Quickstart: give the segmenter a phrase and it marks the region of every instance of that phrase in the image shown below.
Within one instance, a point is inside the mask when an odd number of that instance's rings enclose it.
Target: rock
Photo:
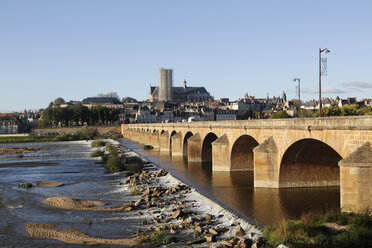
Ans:
[[[286,246],[282,244],[281,243],[278,247],[277,245],[277,248],[290,248]]]
[[[203,231],[202,227],[200,226],[198,226],[193,229],[195,230],[199,233],[202,233]]]
[[[152,232],[154,230],[152,229],[154,228],[150,227],[146,229],[148,230],[146,231]]]
[[[178,227],[179,229],[183,229],[184,227],[181,223]]]
[[[139,206],[142,200],[141,198],[139,199],[135,202],[134,203],[133,205],[136,207]]]
[[[205,238],[198,238],[200,239],[196,239],[191,241],[187,241],[186,243],[187,245],[200,244],[205,242],[206,241]]]
[[[208,232],[209,230],[209,233],[216,235],[220,234],[214,229],[213,228],[209,228]]]
[[[124,207],[124,209],[122,209],[126,212],[129,212],[133,210],[134,209],[130,206],[126,206],[128,207]]]
[[[206,214],[205,219],[208,221],[212,220],[212,215],[210,214]]]
[[[215,242],[216,240],[215,235],[211,234],[208,234],[204,236],[205,239],[207,243]]]
[[[240,248],[250,248],[252,244],[252,240],[248,239],[245,239],[241,240],[240,244]]]
[[[226,240],[221,243],[221,244],[225,246],[226,247],[233,247],[233,243],[232,245],[229,241]]]
[[[246,234],[243,228],[239,225],[238,226],[236,229],[236,235],[240,237],[244,236]]]
[[[183,209],[179,208],[178,209],[174,211],[171,217],[174,219],[176,219],[181,216],[182,212],[182,210]]]
[[[229,242],[234,245],[236,245],[238,243],[239,239],[235,237],[231,239],[230,238]]]
[[[160,232],[161,231],[160,227],[156,227],[154,230],[157,232]]]
[[[176,234],[178,232],[176,231],[172,228],[170,230],[171,235],[172,234]]]
[[[224,233],[228,231],[228,229],[224,227],[222,227],[218,229],[219,232]]]
[[[151,191],[150,188],[146,188],[145,192],[144,190],[143,193],[143,194],[147,195],[146,196],[150,194]]]

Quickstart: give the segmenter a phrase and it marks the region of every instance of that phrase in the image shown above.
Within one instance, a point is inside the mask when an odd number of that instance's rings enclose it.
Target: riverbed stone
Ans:
[[[238,226],[236,229],[236,235],[240,237],[244,236],[246,234],[243,228],[239,225]]]

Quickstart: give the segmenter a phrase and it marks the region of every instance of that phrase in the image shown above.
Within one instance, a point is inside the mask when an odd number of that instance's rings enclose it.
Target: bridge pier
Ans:
[[[226,134],[223,134],[223,135],[212,143],[212,171],[230,171],[230,161],[229,148],[230,146],[228,138]]]
[[[372,149],[370,144],[371,143],[367,142],[357,149],[348,156],[339,162],[340,170],[340,193],[341,195],[340,200],[342,210],[348,212],[353,212],[366,210],[371,208],[372,204],[372,180],[371,182],[372,174]]]
[[[188,162],[201,162],[202,160],[202,151],[201,138],[199,133],[196,133],[188,139],[188,152],[187,150],[188,158]]]
[[[279,170],[280,166],[279,161],[279,154],[278,149],[272,136],[266,140],[261,144],[253,149],[254,155],[254,187],[279,188]]]
[[[172,142],[171,143],[171,150],[172,156],[183,156],[183,139],[182,134],[183,133],[179,132],[177,133],[171,137]]]
[[[145,131],[144,133],[143,144],[146,145],[151,145],[151,131]]]
[[[160,147],[159,140],[159,133],[157,130],[151,134],[151,145],[154,147],[152,148],[158,149]]]
[[[160,134],[159,139],[160,151],[163,152],[168,152],[170,151],[170,147],[169,132],[167,131],[163,132],[165,133]]]

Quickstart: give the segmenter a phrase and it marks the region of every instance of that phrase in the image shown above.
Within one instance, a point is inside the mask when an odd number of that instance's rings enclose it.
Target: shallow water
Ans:
[[[211,164],[195,163],[188,163],[185,158],[172,157],[167,153],[162,153],[157,150],[144,150],[143,146],[128,140],[123,140],[121,143],[136,152],[143,155],[149,160],[170,172],[176,177],[195,188],[208,197],[237,212],[251,222],[256,222],[262,225],[270,225],[275,224],[286,218],[297,218],[308,211],[332,209],[340,207],[340,196],[339,187],[298,188],[280,189],[258,188],[253,188],[253,172],[212,172]]]
[[[0,147],[47,147],[51,149],[25,154],[23,158],[1,156],[0,165],[9,164],[10,166],[5,168],[0,168],[0,247],[80,247],[80,245],[67,245],[59,241],[47,240],[41,240],[29,238],[23,227],[28,223],[39,223],[56,224],[62,228],[74,228],[84,232],[93,237],[112,238],[132,237],[136,230],[142,227],[143,217],[137,217],[124,212],[100,212],[64,210],[44,205],[43,201],[48,197],[57,196],[66,196],[88,200],[97,200],[105,202],[112,206],[122,205],[128,202],[129,194],[118,184],[124,178],[109,174],[101,165],[95,164],[95,160],[88,157],[92,151],[89,142],[79,141],[77,142],[59,142],[16,144],[0,144]],[[16,185],[35,181],[46,181],[63,182],[66,186],[54,188],[48,188],[34,187],[30,189],[23,189]],[[49,162],[57,164],[53,166],[27,167],[10,167],[15,162]]]

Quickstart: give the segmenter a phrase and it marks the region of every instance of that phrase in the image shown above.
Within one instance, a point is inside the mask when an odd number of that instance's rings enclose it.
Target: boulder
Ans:
[[[171,217],[174,219],[176,219],[182,215],[182,210],[183,209],[179,208],[173,212]]]
[[[215,242],[216,240],[216,239],[215,235],[211,234],[206,234],[204,237],[207,243]]]
[[[238,226],[236,229],[236,235],[240,237],[244,236],[246,234],[243,228],[239,225]]]

